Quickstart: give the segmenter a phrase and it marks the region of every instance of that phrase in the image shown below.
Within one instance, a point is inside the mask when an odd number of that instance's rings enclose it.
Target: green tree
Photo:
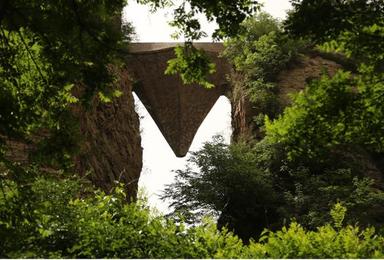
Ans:
[[[260,130],[263,128],[265,114],[272,118],[280,113],[282,109],[277,96],[279,90],[276,83],[277,77],[282,70],[289,67],[289,64],[293,62],[305,48],[305,41],[295,40],[285,34],[279,21],[275,19],[267,13],[261,13],[244,21],[242,25],[242,29],[237,36],[228,39],[225,43],[225,49],[223,55],[233,64],[235,71],[230,78],[233,88],[232,98],[235,102],[245,94],[252,104],[252,109],[254,113],[254,128]],[[255,138],[262,138],[262,135]]]
[[[0,85],[1,102],[0,121],[0,142],[12,138],[33,144],[41,149],[30,158],[37,163],[53,163],[57,167],[70,167],[72,163],[71,157],[76,152],[80,137],[76,120],[72,116],[69,107],[72,103],[80,101],[78,105],[87,108],[90,104],[91,99],[95,94],[105,103],[122,94],[116,85],[117,76],[115,70],[124,64],[124,57],[128,55],[127,45],[133,34],[133,27],[128,23],[122,23],[120,16],[123,8],[128,2],[124,0],[100,1],[90,1],[68,0],[56,1],[36,0],[32,1],[18,0],[5,0],[0,2],[0,72],[1,76]],[[193,15],[204,12],[210,20],[218,19],[222,33],[233,33],[239,22],[254,10],[252,0],[227,1],[223,6],[199,1],[189,1]],[[194,67],[187,67],[187,73],[192,72],[186,79],[205,77],[205,69],[212,70],[203,57],[203,63],[199,62],[204,55],[202,54],[196,59],[189,59]],[[186,34],[199,30],[191,22],[186,25],[175,23]],[[159,8],[170,2],[153,0],[154,1],[140,1]],[[175,11],[175,21],[187,21],[178,16],[186,10],[180,8]],[[4,162],[6,146],[0,145],[0,160]],[[205,63],[207,66],[200,69],[199,65]],[[47,134],[40,136],[43,128]],[[79,95],[73,96],[74,91]],[[179,68],[184,66],[174,66]]]
[[[292,219],[306,228],[315,229],[331,221],[328,210],[335,203],[342,201],[348,208],[348,214],[345,219],[345,223],[352,224],[358,223],[363,227],[372,226],[381,227],[383,223],[381,217],[383,213],[384,192],[379,188],[376,181],[370,177],[365,176],[364,170],[358,161],[352,163],[356,158],[336,157],[331,161],[321,163],[308,160],[300,160],[292,161],[288,160],[285,147],[280,144],[270,143],[267,139],[249,144],[238,144],[226,145],[216,138],[211,143],[206,143],[201,150],[193,153],[185,169],[176,171],[176,181],[167,187],[161,198],[170,200],[173,211],[171,216],[178,220],[185,220],[191,223],[199,223],[204,216],[209,215],[216,217],[219,228],[226,227],[245,241],[251,238],[258,238],[262,230],[266,228],[276,230]]]
[[[269,172],[262,169],[253,151],[240,144],[229,146],[223,144],[221,137],[216,137],[212,143],[206,143],[200,151],[193,153],[185,170],[178,170],[175,183],[168,185],[161,199],[169,199],[174,210],[172,214],[175,218],[180,215],[191,223],[199,223],[206,214],[218,217],[218,227],[226,227],[232,230],[244,240],[257,236],[264,228],[273,228],[276,223],[277,215],[277,209],[280,204],[278,195],[273,186],[273,180]]]
[[[358,61],[373,65],[377,69],[382,70],[384,57],[382,52],[384,39],[383,29],[384,23],[384,6],[381,0],[376,0],[371,1],[363,0],[340,1],[334,0],[327,1],[317,0],[313,1],[309,0],[296,0],[292,2],[294,8],[285,24],[288,31],[297,36],[309,38],[316,44],[331,43],[338,50],[352,57]]]
[[[28,184],[31,188],[30,193],[25,194],[18,184],[9,180],[3,184],[0,194],[0,254],[1,258],[263,258],[296,257],[336,258],[347,257],[366,258],[383,257],[383,237],[372,228],[364,229],[354,226],[344,224],[343,220],[350,212],[342,204],[336,204],[331,211],[334,224],[327,224],[315,230],[308,230],[295,222],[274,232],[265,230],[259,240],[253,240],[246,246],[240,239],[224,229],[220,232],[210,220],[205,220],[201,226],[188,227],[182,223],[176,223],[155,213],[146,206],[146,202],[140,199],[135,203],[127,204],[123,188],[117,185],[112,193],[108,195],[76,177],[63,176],[57,177],[43,177],[37,172]],[[25,196],[29,196],[31,200],[26,203]]]
[[[258,1],[248,0],[226,1],[212,1],[188,0],[181,3],[178,7],[174,9],[174,19],[170,24],[178,29],[173,36],[176,38],[184,37],[186,44],[183,46],[178,46],[175,50],[176,58],[170,60],[169,65],[165,74],[180,74],[184,84],[196,83],[208,88],[214,87],[208,80],[209,74],[215,73],[214,65],[202,51],[193,47],[192,42],[208,35],[202,29],[196,15],[203,13],[210,22],[215,21],[218,25],[218,29],[215,30],[212,37],[217,40],[229,37],[234,37],[240,33],[243,28],[241,24],[247,17],[255,13],[260,7]],[[169,1],[153,1],[154,7],[161,6],[165,4],[169,4]],[[143,1],[145,3],[152,1]]]

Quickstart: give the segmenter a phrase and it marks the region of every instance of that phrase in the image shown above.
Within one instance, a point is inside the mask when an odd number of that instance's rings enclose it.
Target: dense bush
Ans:
[[[161,216],[155,214],[140,200],[136,203],[127,204],[127,199],[121,186],[117,186],[112,194],[108,195],[85,184],[80,184],[78,179],[68,179],[60,180],[49,177],[34,177],[27,186],[21,186],[12,181],[3,182],[2,191],[0,195],[0,257],[5,258],[51,258],[66,257],[75,258],[79,257],[92,258],[188,258],[235,257],[239,255],[242,249],[242,244],[240,240],[229,233],[218,231],[213,223],[207,222],[199,227],[187,229],[182,223],[177,225]]]
[[[383,257],[383,253],[382,249],[384,240],[382,236],[376,236],[374,228],[368,228],[360,231],[359,227],[349,225],[343,227],[343,222],[347,209],[337,202],[330,212],[333,220],[333,225],[329,224],[319,227],[314,231],[308,231],[295,222],[291,223],[288,228],[284,227],[279,231],[275,232],[265,231],[257,243],[252,241],[242,257],[246,258],[340,258],[379,258]]]
[[[289,157],[300,157],[318,158],[328,153],[330,149],[343,145],[364,146],[367,150],[380,153],[384,152],[384,136],[381,130],[383,126],[382,119],[384,114],[383,103],[384,91],[383,74],[374,74],[368,67],[360,70],[361,74],[352,77],[350,73],[340,71],[332,78],[325,75],[319,80],[314,81],[302,92],[296,95],[292,106],[285,109],[284,114],[274,121],[267,120],[267,136],[274,142],[284,143],[288,148]]]
[[[227,227],[245,240],[257,236],[265,228],[273,228],[279,219],[277,211],[282,201],[274,185],[274,180],[269,171],[261,166],[263,162],[256,156],[257,152],[241,144],[229,146],[222,143],[222,138],[216,137],[212,143],[206,143],[203,149],[192,154],[186,169],[177,171],[176,181],[167,187],[162,198],[170,200],[171,205],[174,209],[173,217],[182,216],[191,223],[198,223],[204,215],[210,214],[218,217],[218,227]],[[269,151],[257,155],[270,158]]]
[[[235,69],[235,74],[230,77],[231,82],[233,86],[233,100],[237,100],[238,93],[246,95],[252,103],[253,109],[256,112],[255,121],[257,127],[262,127],[264,124],[264,114],[273,118],[282,111],[277,98],[278,88],[276,84],[278,74],[297,58],[300,52],[305,46],[304,41],[294,39],[287,36],[284,32],[278,20],[265,13],[261,13],[256,16],[248,19],[242,23],[243,29],[241,33],[225,42],[225,49],[223,54],[233,65]]]
[[[329,225],[320,227],[315,231],[308,231],[296,223],[292,223],[288,228],[284,228],[280,231],[268,233],[260,239],[262,242],[250,244],[248,249],[243,256],[245,258],[383,258],[383,245],[384,241],[382,237],[375,235],[374,229],[361,230],[357,227],[349,226],[338,230]]]
[[[348,163],[344,161],[338,162],[338,158],[323,163],[310,161],[289,161],[286,155],[286,146],[270,143],[267,139],[253,144],[239,144],[225,145],[217,138],[212,142],[206,143],[201,150],[193,153],[186,168],[177,171],[176,181],[167,187],[163,195],[163,199],[169,199],[174,210],[171,215],[178,220],[181,216],[192,223],[197,222],[205,215],[217,216],[219,228],[225,226],[246,241],[251,237],[258,238],[264,228],[275,230],[280,228],[292,218],[305,227],[313,230],[329,222],[330,218],[327,212],[333,203],[341,201],[348,207],[349,213],[344,222],[350,224],[358,223],[364,227],[372,225],[380,228],[383,224],[382,217],[383,211],[384,193],[380,188],[378,181],[359,171],[360,167],[359,162]]]
[[[334,215],[336,222],[334,226],[328,225],[321,227],[316,231],[307,231],[295,222],[278,232],[265,231],[258,242],[254,241],[245,246],[240,239],[225,230],[219,231],[211,221],[205,220],[200,226],[188,227],[174,222],[154,213],[145,205],[145,201],[140,200],[136,203],[128,204],[122,187],[117,186],[112,194],[108,195],[90,188],[86,188],[88,184],[81,184],[77,178],[60,180],[49,177],[36,177],[27,187],[20,187],[12,181],[5,182],[0,193],[0,257],[5,258],[59,258],[63,257],[76,258],[225,258],[333,257],[383,257],[384,238],[376,234],[373,228],[364,230],[351,226],[342,227],[343,211],[341,205]]]

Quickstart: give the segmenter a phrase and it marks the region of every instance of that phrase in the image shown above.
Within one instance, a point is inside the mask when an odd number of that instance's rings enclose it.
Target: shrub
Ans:
[[[351,258],[364,258],[383,257],[384,238],[376,234],[372,227],[361,231],[357,226],[335,227],[328,224],[313,231],[308,231],[295,222],[288,227],[275,232],[265,231],[258,242],[253,241],[248,245],[244,245],[242,241],[224,228],[220,232],[211,220],[204,220],[202,224],[195,227],[187,227],[181,223],[176,223],[152,212],[142,199],[128,205],[122,186],[118,185],[110,195],[94,189],[87,184],[81,184],[77,178],[60,180],[56,178],[39,176],[32,180],[26,188],[12,181],[3,181],[0,196],[0,257],[5,258],[168,258],[279,258],[288,257],[299,258],[303,257],[334,258],[346,257]],[[335,208],[333,215],[340,225],[343,215],[342,205]]]
[[[235,257],[242,249],[242,243],[238,238],[227,232],[219,232],[214,224],[208,221],[196,228],[186,228],[182,223],[176,224],[162,216],[156,215],[148,208],[142,200],[129,205],[122,186],[117,186],[112,194],[108,195],[101,191],[95,190],[87,184],[80,184],[79,179],[68,179],[60,180],[56,178],[37,176],[24,188],[15,182],[8,180],[1,183],[3,188],[0,194],[0,256],[4,258],[58,258],[65,257],[76,258],[80,257],[91,258],[192,258]]]
[[[223,54],[234,66],[236,73],[229,78],[233,86],[234,98],[236,100],[237,92],[241,92],[240,97],[245,93],[253,105],[253,109],[256,115],[256,126],[260,129],[265,123],[258,119],[262,116],[267,115],[273,118],[282,111],[277,97],[278,89],[276,83],[277,77],[282,70],[288,67],[289,64],[298,57],[299,53],[304,47],[305,43],[299,40],[295,40],[285,35],[278,21],[266,13],[260,13],[260,14],[247,20],[242,25],[244,30],[238,36],[230,39],[225,44],[225,50]]]
[[[280,219],[277,212],[281,204],[281,196],[278,195],[274,186],[274,180],[270,172],[261,166],[263,159],[257,156],[270,157],[268,151],[262,154],[254,151],[244,144],[228,145],[222,143],[222,138],[218,136],[214,138],[213,142],[206,143],[200,151],[193,153],[186,168],[177,172],[175,183],[168,185],[162,197],[170,201],[174,212],[170,215],[179,219],[180,214],[190,223],[199,223],[202,216],[209,215],[218,217],[218,224],[219,228],[226,227],[246,241],[251,237],[257,237],[264,228],[273,228]]]
[[[375,234],[375,230],[372,228],[361,230],[355,226],[347,226],[338,230],[330,225],[321,226],[315,231],[308,231],[298,224],[294,222],[287,228],[283,227],[280,231],[274,232],[265,232],[258,243],[253,242],[249,245],[248,249],[243,257],[246,258],[381,258],[384,256],[383,252],[384,246],[384,238]]]

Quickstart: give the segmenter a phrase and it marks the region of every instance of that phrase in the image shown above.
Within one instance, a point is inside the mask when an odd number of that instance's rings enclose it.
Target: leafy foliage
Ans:
[[[288,37],[284,34],[278,21],[265,13],[261,13],[256,16],[248,19],[242,24],[243,31],[235,37],[229,39],[225,44],[225,50],[223,55],[228,58],[236,70],[236,74],[231,77],[231,81],[234,87],[234,99],[236,100],[237,96],[236,92],[245,93],[252,103],[255,114],[257,127],[262,127],[264,122],[260,119],[267,115],[274,118],[281,110],[277,97],[278,89],[276,83],[278,74],[285,68],[298,56],[299,52],[304,46],[304,42],[298,41]]]
[[[290,14],[286,24],[287,28],[293,35],[310,38],[314,43],[322,44],[327,42],[336,44],[340,51],[364,63],[375,66],[379,70],[383,70],[383,56],[382,52],[384,39],[383,29],[384,23],[384,6],[381,0],[368,1],[364,0],[338,1],[334,0],[328,1],[317,0],[313,1],[307,0],[297,0],[292,2],[294,9]]]
[[[127,199],[121,186],[117,186],[112,194],[108,195],[85,184],[80,184],[76,178],[60,180],[47,177],[40,177],[38,173],[27,186],[20,186],[13,181],[3,182],[3,188],[0,194],[0,232],[2,236],[0,251],[1,257],[21,258],[25,257],[32,258],[42,257],[47,258],[75,257],[100,258],[106,257],[141,258],[205,258],[217,256],[235,257],[237,252],[241,251],[241,240],[228,233],[219,233],[213,224],[208,222],[204,225],[193,229],[187,229],[182,225],[177,225],[160,216],[154,215],[141,200],[135,204],[127,204]]]
[[[120,0],[106,2],[102,1],[26,1],[22,0],[12,1],[1,1],[0,22],[0,102],[0,136],[1,142],[12,139],[33,145],[35,152],[28,157],[30,163],[40,163],[58,168],[67,168],[73,165],[72,156],[78,149],[80,137],[79,129],[70,109],[71,104],[82,101],[78,106],[86,106],[93,94],[97,93],[108,98],[115,96],[119,93],[111,90],[116,80],[115,76],[109,66],[119,66],[124,45],[130,39],[133,29],[129,24],[120,25],[119,16],[126,1]],[[0,161],[5,161],[4,153],[7,147],[1,145]],[[78,95],[74,96],[75,91]]]
[[[353,258],[376,257],[380,258],[382,254],[380,247],[382,242],[381,238],[374,235],[375,231],[374,228],[368,228],[360,231],[359,227],[349,225],[342,228],[342,222],[345,216],[346,208],[339,203],[336,203],[331,210],[331,214],[335,223],[335,226],[328,224],[324,226],[318,227],[316,231],[307,231],[298,224],[294,222],[290,224],[288,228],[283,227],[281,231],[273,232],[265,232],[259,241],[267,241],[261,244],[251,243],[250,248],[250,252],[260,253],[260,251],[265,253],[260,257],[280,258]]]
[[[124,258],[252,258],[283,257],[383,257],[383,237],[376,234],[373,228],[361,230],[357,227],[349,226],[335,228],[330,225],[320,227],[315,231],[308,231],[294,222],[288,227],[276,232],[265,231],[258,242],[251,241],[249,245],[244,245],[241,240],[226,230],[218,231],[212,221],[206,220],[203,225],[188,228],[182,224],[176,224],[170,220],[155,214],[145,205],[145,201],[140,200],[136,203],[128,204],[122,187],[118,185],[111,194],[107,195],[74,178],[59,179],[48,177],[42,177],[37,173],[26,186],[20,186],[12,181],[4,182],[0,194],[0,233],[2,237],[0,251],[0,256],[4,258]],[[342,218],[342,211],[338,218]]]
[[[246,240],[256,235],[276,221],[276,210],[279,205],[278,195],[274,189],[270,174],[257,165],[258,161],[252,152],[242,145],[226,146],[218,136],[212,143],[206,143],[202,150],[193,154],[186,169],[177,171],[176,182],[167,187],[162,197],[171,200],[171,205],[174,209],[173,215],[177,217],[180,214],[192,223],[201,221],[201,216],[208,214],[217,215],[219,227],[227,226],[242,238]]]
[[[62,113],[64,108],[69,104],[78,100],[69,93],[74,85],[57,86],[53,81],[52,65],[48,62],[42,53],[42,47],[36,40],[31,32],[21,29],[18,33],[2,30],[2,39],[0,47],[2,53],[0,63],[4,65],[0,67],[1,81],[1,114],[0,118],[1,122],[1,134],[15,135],[16,136],[21,135],[25,132],[30,132],[42,127],[56,127],[55,122],[51,118],[57,118],[58,114]]]
[[[177,220],[183,219],[193,223],[198,223],[204,215],[218,216],[218,227],[226,226],[246,242],[250,237],[257,238],[264,228],[275,230],[282,227],[287,221],[293,218],[299,223],[308,228],[313,229],[330,222],[328,209],[340,200],[348,207],[349,213],[344,222],[351,224],[358,222],[362,226],[368,226],[373,225],[379,227],[383,224],[380,216],[383,212],[384,192],[377,188],[378,182],[366,176],[357,169],[362,166],[357,163],[341,164],[338,160],[345,162],[346,158],[340,159],[335,156],[335,160],[325,163],[314,163],[310,161],[303,161],[288,162],[284,146],[268,143],[268,139],[250,145],[240,144],[225,145],[217,137],[213,142],[205,144],[202,150],[193,153],[186,168],[177,171],[176,181],[167,187],[162,197],[169,200],[174,210],[171,215]]]
[[[201,31],[201,27],[197,17],[198,14],[204,14],[208,21],[215,21],[219,27],[214,32],[212,36],[215,39],[222,39],[226,37],[231,37],[237,35],[241,29],[240,24],[249,16],[256,12],[260,6],[258,1],[250,0],[220,1],[187,0],[182,2],[174,11],[173,21],[170,24],[176,27],[180,31],[174,36],[178,37],[183,35],[187,42],[200,39],[202,37],[206,36],[205,32]],[[168,1],[160,1],[156,0],[151,2],[164,3]]]
[[[267,120],[267,135],[274,142],[285,143],[288,147],[290,156],[303,156],[314,158],[339,145],[346,145],[363,146],[374,152],[383,152],[383,142],[384,138],[381,134],[382,121],[383,113],[382,100],[384,87],[382,76],[373,74],[371,70],[366,70],[359,76],[351,77],[349,73],[339,72],[332,79],[324,75],[321,80],[312,82],[304,92],[298,94],[292,107],[287,108],[282,116],[273,122]]]
[[[37,177],[37,173],[36,169],[30,169],[26,171],[27,175],[22,176],[22,181],[3,180],[1,183],[2,192],[0,194],[0,231],[2,239],[0,248],[0,256],[14,258],[23,257],[61,257],[60,253],[74,238],[74,234],[72,230],[74,224],[71,220],[75,217],[74,212],[70,210],[68,203],[78,192],[79,188],[79,183],[70,179],[66,179],[62,181],[55,181],[49,178]],[[2,177],[8,176],[10,170],[3,170]],[[23,174],[23,171],[17,174]]]
[[[22,27],[31,32],[43,50],[43,54],[55,73],[56,80],[65,84],[84,83],[90,92],[106,89],[108,84],[112,82],[113,76],[109,73],[107,65],[115,62],[118,58],[118,50],[122,48],[124,40],[119,22],[121,11],[125,4],[125,0],[117,0],[105,2],[101,1],[92,2],[86,1],[29,1],[20,0],[16,1],[5,1],[0,23],[4,29],[15,32],[20,31]],[[124,31],[128,41],[132,31],[129,25],[125,25]]]
[[[320,152],[326,152],[325,148],[340,143],[340,138],[349,138],[350,141],[354,140],[350,133],[346,133],[350,128],[347,124],[352,121],[349,117],[351,110],[351,103],[355,100],[352,88],[353,84],[350,84],[350,74],[340,72],[331,79],[325,75],[320,81],[313,81],[304,92],[299,93],[294,99],[293,105],[285,109],[284,114],[272,123],[268,118],[266,124],[267,134],[271,141],[285,144],[292,148],[288,155],[293,157],[297,150],[297,155],[305,153],[308,157],[313,158],[318,157]],[[294,140],[298,141],[294,144],[290,142]],[[298,133],[295,131],[305,131]],[[285,137],[291,140],[285,140]]]
[[[238,34],[241,28],[240,25],[246,18],[256,12],[259,8],[258,2],[253,0],[219,1],[186,0],[174,9],[173,19],[169,24],[178,30],[173,35],[174,38],[184,37],[185,46],[175,48],[175,58],[171,59],[168,63],[166,74],[180,74],[184,84],[196,83],[207,88],[212,88],[213,84],[208,81],[208,75],[214,72],[215,64],[211,62],[202,50],[198,50],[192,46],[192,42],[207,36],[206,32],[201,29],[201,25],[197,17],[200,14],[204,14],[209,22],[215,21],[218,27],[213,34],[212,37],[217,40]],[[140,3],[150,4],[154,11],[159,8],[166,6],[172,6],[172,2],[167,0],[144,0]]]
[[[209,82],[207,76],[215,72],[215,64],[210,62],[208,57],[204,51],[195,48],[191,43],[187,43],[186,46],[177,46],[175,49],[176,58],[170,59],[168,62],[168,66],[164,74],[173,74],[180,73],[181,78],[184,84],[189,84],[196,83],[206,88],[211,88],[215,86]]]
[[[261,239],[262,243],[251,243],[249,247],[249,253],[244,256],[246,258],[333,258],[381,258],[383,255],[381,247],[383,242],[382,237],[376,237],[374,229],[360,230],[358,227],[350,226],[338,230],[329,225],[322,226],[315,231],[308,231],[296,223],[292,223],[288,228],[284,228],[280,231],[266,233]]]

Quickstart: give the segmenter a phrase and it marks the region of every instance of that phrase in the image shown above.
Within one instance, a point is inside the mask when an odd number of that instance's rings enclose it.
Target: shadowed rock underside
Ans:
[[[167,65],[167,61],[174,58],[174,48],[175,44],[159,43],[140,43],[132,45],[131,50],[132,54],[126,62],[128,70],[133,77],[135,82],[133,91],[137,94],[140,99],[159,128],[168,143],[174,152],[178,157],[184,157],[187,153],[195,135],[199,127],[219,97],[225,94],[227,83],[225,75],[227,74],[230,68],[228,63],[222,58],[218,58],[218,53],[223,47],[221,43],[201,43],[196,45],[197,48],[202,48],[206,51],[212,62],[216,63],[216,72],[210,76],[209,80],[216,86],[211,89],[206,89],[196,84],[184,85],[178,75],[164,75]]]

